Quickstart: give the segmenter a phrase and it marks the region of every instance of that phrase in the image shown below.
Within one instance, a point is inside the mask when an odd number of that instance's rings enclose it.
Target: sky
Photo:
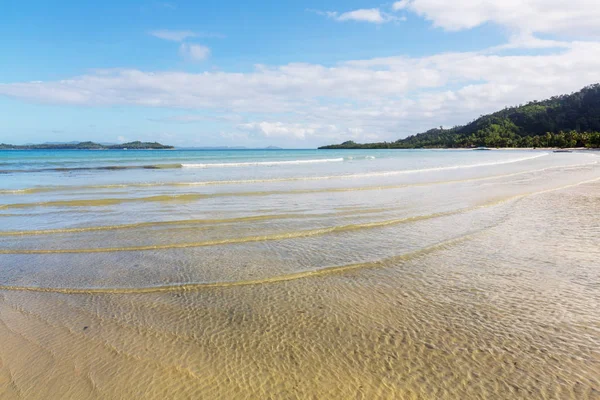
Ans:
[[[247,1],[231,3],[211,0],[195,1],[106,0],[101,2],[33,0],[5,2],[0,13],[0,142],[16,144],[55,141],[91,141],[117,143],[135,140],[156,141],[177,146],[228,146],[306,148],[349,140],[360,142],[392,141],[439,126],[449,127],[466,123],[484,114],[509,106],[572,92],[600,80],[600,9],[597,0],[465,0],[406,0],[383,2],[367,0]]]

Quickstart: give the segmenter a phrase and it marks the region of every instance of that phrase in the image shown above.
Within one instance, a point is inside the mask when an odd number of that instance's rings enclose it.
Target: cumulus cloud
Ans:
[[[188,30],[170,30],[162,29],[149,32],[149,35],[165,40],[179,42],[189,38],[222,38],[224,35],[213,33],[196,32]]]
[[[456,1],[434,0],[403,0],[393,3],[394,10],[406,9],[433,21],[434,25],[451,31],[470,29],[488,22],[497,24],[519,32],[570,35],[568,36],[596,37],[600,35],[600,6],[596,0],[571,0],[567,2],[563,0],[466,0]]]
[[[392,4],[392,9],[395,11],[402,10],[406,8],[409,5],[410,1],[411,0],[399,0],[401,1],[397,1]]]
[[[237,125],[238,130],[249,132],[253,133],[261,137],[271,139],[295,139],[303,141],[318,138],[324,140],[335,140],[340,138],[355,139],[359,138],[364,139],[376,139],[377,135],[365,135],[363,128],[351,126],[341,126],[333,124],[310,122],[302,122],[292,123],[277,121],[257,121]]]
[[[383,12],[378,8],[372,8],[370,9],[358,9],[346,12],[329,11],[325,12],[320,11],[316,11],[317,14],[323,15],[340,22],[351,21],[366,22],[378,24],[381,24],[402,19]]]
[[[149,32],[150,35],[164,40],[175,41],[181,41],[191,37],[195,37],[197,33],[187,30],[183,31],[163,30],[157,30]]]
[[[308,135],[314,135],[317,130],[317,126],[313,124],[306,125],[298,124],[292,124],[280,122],[271,122],[263,121],[261,122],[252,122],[238,125],[239,129],[247,131],[255,131],[268,138],[281,136],[288,137],[294,137],[304,139]]]
[[[522,33],[520,34],[512,35],[507,43],[490,48],[487,52],[493,52],[501,50],[520,49],[541,49],[564,48],[570,48],[571,42],[555,40],[547,39],[540,39],[528,33]]]
[[[600,80],[600,42],[560,42],[561,46],[554,46],[545,50],[543,54],[525,55],[490,49],[478,52],[455,52],[422,57],[393,57],[346,61],[332,66],[296,63],[277,66],[257,65],[253,71],[241,73],[217,71],[197,73],[175,72],[147,72],[130,69],[101,70],[85,75],[57,81],[8,83],[0,84],[0,94],[27,101],[88,106],[130,105],[188,110],[218,116],[243,115],[245,122],[238,120],[224,121],[233,131],[273,138],[290,138],[316,144],[348,139],[363,140],[393,140],[439,125],[449,126],[466,122],[482,114],[508,106],[573,91]],[[193,120],[198,117],[178,117],[179,122]]]
[[[208,58],[210,54],[210,49],[204,45],[181,43],[179,50],[180,54],[185,58],[194,61],[202,61]]]
[[[184,124],[210,121],[219,122],[239,122],[243,120],[242,116],[235,114],[225,114],[211,115],[183,114],[178,114],[165,117],[153,118],[148,118],[148,120],[156,122],[173,123],[180,123]]]

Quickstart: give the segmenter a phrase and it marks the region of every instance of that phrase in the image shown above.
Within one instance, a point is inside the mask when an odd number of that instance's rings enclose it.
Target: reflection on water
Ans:
[[[0,183],[0,398],[46,399],[51,398],[332,398],[336,399],[407,398],[547,398],[600,399],[600,213],[600,160],[596,155],[513,152],[366,151],[344,152],[278,152],[138,152],[129,152],[124,160],[104,151],[86,161],[75,152],[24,152],[22,159],[2,152],[3,168],[31,171],[4,174]],[[132,168],[151,164],[197,166],[168,169]]]

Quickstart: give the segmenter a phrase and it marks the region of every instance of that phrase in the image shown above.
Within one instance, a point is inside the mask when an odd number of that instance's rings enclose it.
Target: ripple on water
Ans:
[[[348,399],[395,398],[453,399],[460,398],[531,398],[600,399],[600,269],[598,259],[600,188],[597,169],[588,167],[578,170],[552,170],[491,181],[466,182],[412,189],[322,193],[275,204],[269,215],[288,215],[280,218],[153,227],[144,226],[105,231],[78,231],[2,236],[2,249],[88,249],[145,244],[165,244],[272,235],[333,227],[347,227],[320,234],[203,246],[94,253],[0,254],[0,340],[0,398],[182,398],[341,398]],[[311,209],[312,202],[330,210],[326,217],[284,212],[301,207]],[[28,287],[78,289],[64,293],[23,291]],[[242,207],[240,198],[220,207]],[[419,214],[431,217],[398,221]],[[248,210],[260,204],[247,200]]]

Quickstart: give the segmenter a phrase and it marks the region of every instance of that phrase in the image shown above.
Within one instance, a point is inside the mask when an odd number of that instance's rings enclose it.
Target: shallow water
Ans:
[[[48,399],[127,398],[413,398],[417,399],[492,398],[600,399],[600,159],[596,154],[510,151],[305,151],[18,151],[0,153],[0,398]]]

